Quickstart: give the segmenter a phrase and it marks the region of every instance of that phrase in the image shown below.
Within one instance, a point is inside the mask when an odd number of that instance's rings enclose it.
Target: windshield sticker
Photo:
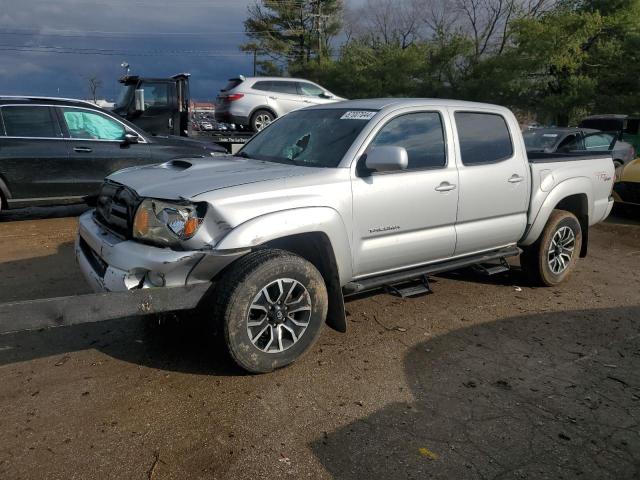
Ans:
[[[548,137],[555,138],[559,135],[557,134],[545,133],[547,134],[543,134],[543,137]]]
[[[348,111],[339,119],[344,120],[370,120],[378,112],[368,111]]]

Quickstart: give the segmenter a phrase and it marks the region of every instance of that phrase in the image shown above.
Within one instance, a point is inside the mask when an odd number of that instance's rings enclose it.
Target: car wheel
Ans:
[[[262,130],[272,123],[275,117],[272,113],[266,110],[259,110],[253,114],[251,118],[251,127],[254,132],[258,132]]]
[[[574,268],[580,253],[582,241],[581,225],[575,215],[570,212],[562,210],[554,210],[551,215],[539,239],[533,244],[525,249],[521,257],[522,268],[534,284],[545,286],[554,286],[564,281]]]
[[[302,356],[317,340],[327,315],[328,301],[325,283],[319,271],[309,262],[301,257],[282,250],[261,250],[249,254],[237,261],[214,285],[214,318],[222,324],[224,343],[232,359],[242,368],[253,373],[265,373],[290,364]]]

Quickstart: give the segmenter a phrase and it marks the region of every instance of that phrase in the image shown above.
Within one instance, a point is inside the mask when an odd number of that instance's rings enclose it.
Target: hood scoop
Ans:
[[[182,171],[187,169],[193,166],[193,164],[186,160],[176,159],[164,163],[159,166],[165,168]]]

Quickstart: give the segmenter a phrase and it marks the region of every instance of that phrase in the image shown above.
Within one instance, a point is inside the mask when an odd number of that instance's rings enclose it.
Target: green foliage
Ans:
[[[271,74],[284,68],[305,64],[314,58],[319,59],[328,54],[330,40],[340,32],[341,24],[339,20],[342,9],[342,0],[262,0],[249,7],[249,15],[244,25],[250,41],[240,46],[243,51],[255,51],[260,55],[259,70],[264,74]]]
[[[499,51],[478,58],[475,54],[472,35],[459,29],[438,31],[415,41],[407,47],[392,43],[371,42],[357,36],[342,46],[336,59],[324,54],[310,62],[318,53],[307,25],[304,38],[289,37],[285,34],[267,37],[258,31],[284,28],[288,0],[277,0],[271,8],[279,13],[260,24],[253,19],[247,20],[247,28],[262,45],[285,55],[285,65],[290,74],[312,79],[338,94],[348,98],[398,96],[443,97],[492,102],[536,114],[538,119],[563,125],[577,120],[586,113],[634,113],[640,111],[640,0],[561,0],[550,10],[544,13],[510,18],[505,30],[508,41]],[[341,2],[334,0],[332,12],[336,18]],[[312,9],[315,2],[302,2]],[[337,33],[339,26],[335,22],[333,34]],[[291,4],[301,5],[298,0]]]

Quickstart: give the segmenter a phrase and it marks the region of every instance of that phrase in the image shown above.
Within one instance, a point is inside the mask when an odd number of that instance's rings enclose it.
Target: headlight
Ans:
[[[133,238],[138,239],[165,246],[173,246],[184,240],[192,238],[199,228],[203,220],[206,207],[205,204],[173,203],[152,199],[145,199],[138,208],[135,215],[133,226]]]

